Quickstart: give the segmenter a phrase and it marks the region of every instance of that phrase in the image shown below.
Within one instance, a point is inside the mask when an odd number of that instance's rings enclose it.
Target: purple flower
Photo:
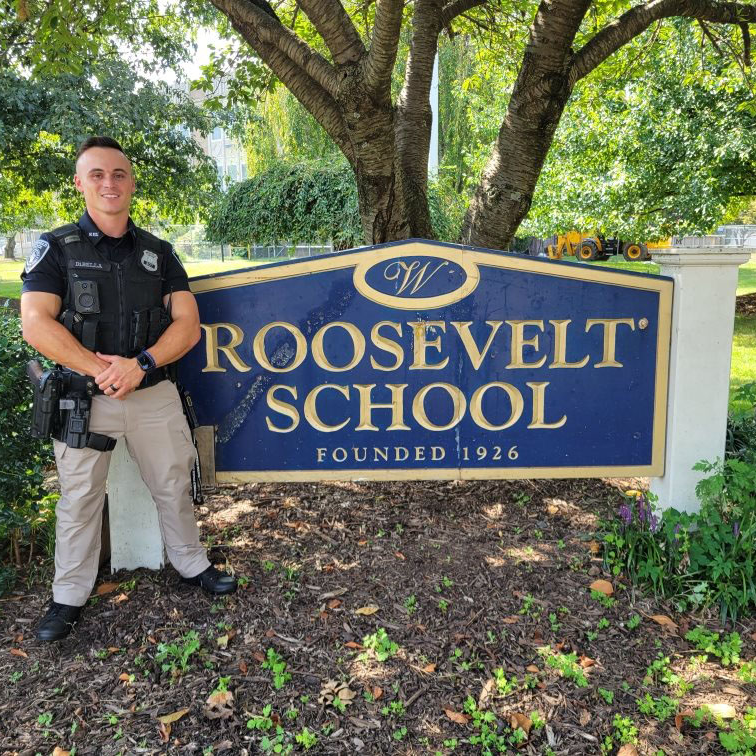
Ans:
[[[626,527],[630,525],[632,521],[632,508],[626,503],[622,503],[619,508],[619,515],[623,522]]]
[[[658,530],[659,524],[659,519],[653,513],[649,513],[648,523],[650,531],[654,533]]]
[[[678,533],[680,532],[681,528],[681,524],[677,523],[674,528],[673,534],[674,536],[673,540],[676,545],[679,541]]]
[[[740,531],[740,526],[739,521],[735,521],[733,524],[733,534],[735,538],[738,538]]]

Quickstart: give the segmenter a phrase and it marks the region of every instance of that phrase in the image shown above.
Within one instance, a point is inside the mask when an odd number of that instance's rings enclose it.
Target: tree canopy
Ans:
[[[617,62],[624,47],[638,58],[649,45],[660,44],[660,31],[676,24],[701,24],[705,45],[728,53],[718,71],[711,67],[697,97],[705,99],[716,81],[727,81],[732,66],[740,66],[742,79],[748,83],[751,54],[750,25],[756,22],[756,5],[752,2],[721,2],[717,0],[649,0],[633,6],[628,0],[544,0],[540,3],[523,0],[382,0],[370,5],[346,0],[282,0],[274,6],[263,0],[211,0],[218,27],[242,41],[219,54],[206,73],[208,82],[224,67],[231,76],[231,102],[269,87],[274,76],[299,100],[342,153],[355,175],[364,241],[374,243],[411,236],[435,236],[428,200],[427,169],[431,122],[429,97],[433,66],[441,37],[475,39],[482,52],[469,79],[481,76],[510,84],[508,93],[488,103],[496,129],[488,155],[470,154],[468,164],[477,166],[472,199],[459,235],[462,242],[504,248],[534,204],[536,186],[568,103],[582,99],[587,85],[622,76]],[[79,21],[58,12],[64,0],[37,6],[26,0],[26,21],[18,9],[16,25],[44,26],[47,44],[62,25],[87,37],[127,29],[168,62],[182,54],[176,38],[187,18],[208,22],[213,12],[207,0],[184,0],[174,16],[162,16],[153,0],[85,2]],[[99,52],[116,42],[53,42],[51,48],[71,53],[71,45],[94,45]],[[27,54],[29,65],[42,69],[53,59],[46,52]],[[656,113],[701,104],[671,97]],[[614,96],[615,110],[626,109],[629,120],[638,119],[638,108]],[[735,109],[753,94],[746,88],[731,92]],[[673,158],[670,143],[660,169],[663,176]],[[38,35],[30,43],[32,50],[40,46]],[[600,160],[611,162],[605,149]],[[639,121],[637,134],[647,128]]]

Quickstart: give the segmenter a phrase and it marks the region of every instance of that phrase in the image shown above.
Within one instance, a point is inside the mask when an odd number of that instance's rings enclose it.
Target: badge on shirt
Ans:
[[[155,252],[148,250],[144,250],[140,261],[142,266],[149,272],[156,272],[158,269],[158,263],[159,259],[157,254]]]
[[[28,275],[44,257],[50,248],[50,244],[45,240],[39,239],[34,244],[25,265],[25,271]]]

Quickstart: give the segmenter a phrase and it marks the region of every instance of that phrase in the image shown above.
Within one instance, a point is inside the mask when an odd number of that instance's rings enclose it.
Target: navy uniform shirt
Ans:
[[[65,257],[57,241],[49,233],[43,233],[34,246],[21,275],[23,281],[22,292],[35,291],[56,294],[65,300],[67,285],[67,274]],[[77,223],[82,232],[111,263],[120,263],[135,251],[136,228],[129,218],[127,232],[120,238],[109,237],[100,231],[86,211]],[[188,276],[171,246],[171,254],[164,255],[162,278],[162,297],[176,291],[189,291]]]

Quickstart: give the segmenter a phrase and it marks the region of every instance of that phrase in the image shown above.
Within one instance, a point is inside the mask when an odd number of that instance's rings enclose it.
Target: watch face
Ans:
[[[139,365],[142,370],[146,372],[150,369],[151,365],[149,359],[146,355],[140,354],[136,358]]]

